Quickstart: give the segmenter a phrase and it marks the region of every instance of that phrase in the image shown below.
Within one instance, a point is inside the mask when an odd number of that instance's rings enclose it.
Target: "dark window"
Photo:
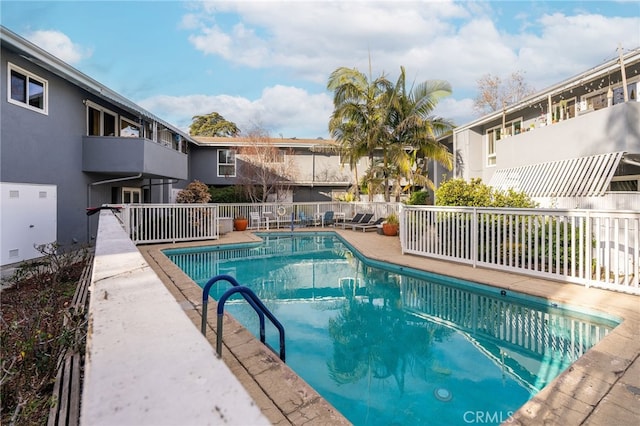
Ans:
[[[47,113],[47,85],[46,81],[39,78],[10,64],[9,63],[10,79],[10,97],[9,102],[19,105],[41,112]]]

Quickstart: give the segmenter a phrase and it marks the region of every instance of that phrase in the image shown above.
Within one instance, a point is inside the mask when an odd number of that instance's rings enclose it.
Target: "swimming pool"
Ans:
[[[165,254],[202,286],[211,277],[222,273],[232,275],[242,284],[252,288],[285,326],[287,333],[287,364],[355,424],[465,424],[482,414],[484,423],[500,423],[615,326],[615,319],[591,317],[584,312],[575,312],[531,297],[500,293],[501,290],[363,259],[343,241],[332,234],[298,236],[264,235],[264,243],[231,247],[223,246],[183,250],[166,250]],[[243,302],[232,298],[225,307],[251,331],[257,332],[256,314]],[[212,298],[218,298],[229,286],[222,281],[211,290]],[[270,345],[277,347],[277,332],[266,330]]]

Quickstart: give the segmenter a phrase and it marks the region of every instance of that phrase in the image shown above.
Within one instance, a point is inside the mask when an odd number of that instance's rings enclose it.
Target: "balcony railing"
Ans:
[[[83,138],[83,171],[116,174],[135,174],[140,173],[152,177],[179,179],[188,179],[188,159],[187,155],[161,143],[142,138],[87,136]]]

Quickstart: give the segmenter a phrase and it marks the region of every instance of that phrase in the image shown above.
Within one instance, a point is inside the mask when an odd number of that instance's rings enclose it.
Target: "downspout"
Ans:
[[[143,173],[136,174],[138,175],[128,177],[118,178],[100,181],[95,182],[88,184],[87,189],[87,193],[88,207],[91,207],[91,187],[116,182],[129,180],[138,179],[142,177]],[[90,221],[91,220],[87,219],[87,242],[91,241],[90,230]]]

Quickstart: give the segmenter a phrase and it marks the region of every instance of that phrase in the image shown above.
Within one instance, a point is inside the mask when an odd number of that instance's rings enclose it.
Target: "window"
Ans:
[[[92,136],[117,136],[116,130],[117,114],[89,101],[86,101],[87,109],[87,135]]]
[[[561,121],[568,119],[574,118],[576,113],[576,98],[571,98],[573,99],[562,100],[552,105],[552,119],[554,122]]]
[[[122,203],[127,204],[136,204],[141,203],[141,188],[122,187]]]
[[[218,162],[217,166],[218,168],[217,173],[218,177],[236,177],[236,165],[235,150],[222,149],[224,150],[218,150]]]
[[[17,105],[48,115],[48,82],[8,62],[9,87],[8,94],[8,102]]]
[[[609,191],[625,191],[636,192],[640,191],[640,176],[616,176],[611,180]]]
[[[496,141],[500,139],[501,128],[497,128],[491,130],[487,132],[487,166],[494,166],[496,163]]]
[[[132,121],[122,117],[120,121],[120,136],[125,137],[140,138],[140,126]]]

